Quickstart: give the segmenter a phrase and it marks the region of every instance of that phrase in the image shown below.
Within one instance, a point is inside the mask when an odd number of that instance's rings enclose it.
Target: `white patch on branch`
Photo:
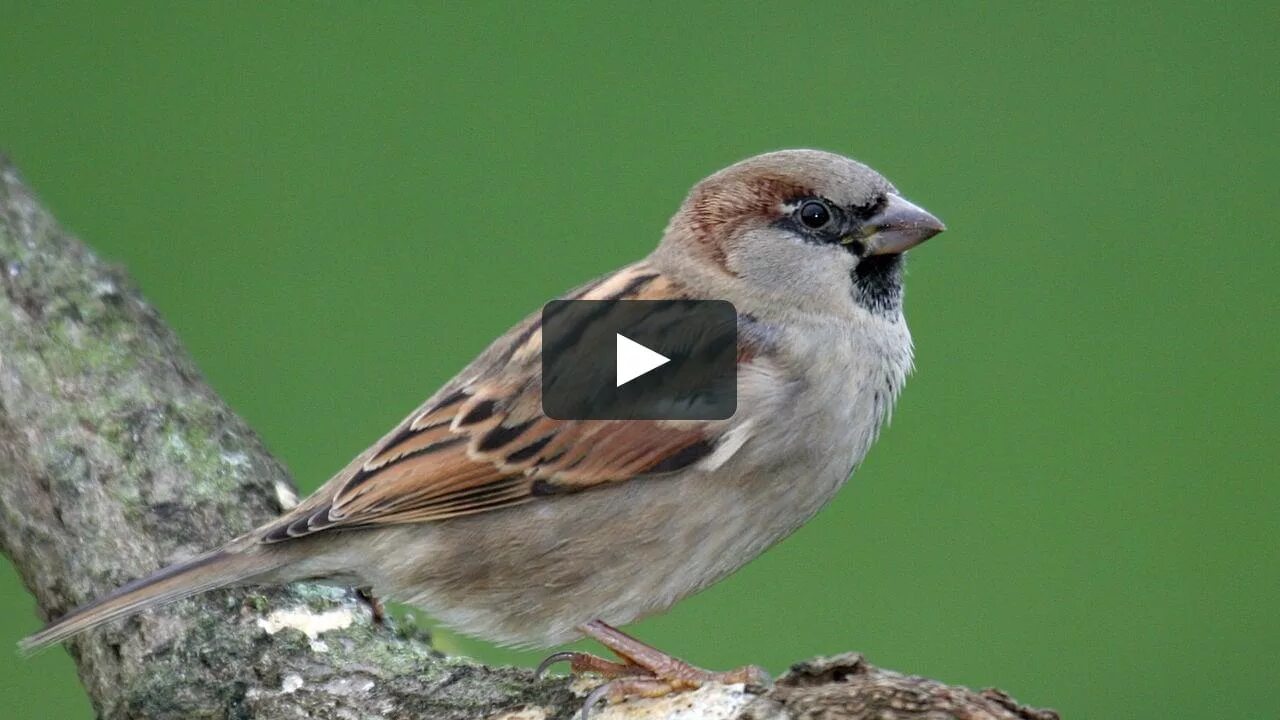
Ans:
[[[591,720],[728,720],[739,717],[746,706],[755,700],[756,696],[746,692],[741,684],[728,685],[710,684],[691,692],[674,693],[666,696],[649,699],[635,699],[614,705],[598,705],[590,714]]]
[[[277,481],[274,486],[277,501],[281,509],[285,511],[292,509],[298,504],[299,499],[295,491],[284,482]]]
[[[337,677],[324,684],[323,689],[329,695],[366,695],[375,688],[375,683],[372,679],[362,676],[354,677]]]
[[[258,619],[257,624],[269,634],[273,635],[288,627],[304,633],[311,642],[311,649],[316,652],[325,652],[329,647],[317,638],[323,633],[349,627],[354,621],[354,615],[346,609],[337,609],[319,613],[314,612],[303,606],[273,611],[265,618]]]

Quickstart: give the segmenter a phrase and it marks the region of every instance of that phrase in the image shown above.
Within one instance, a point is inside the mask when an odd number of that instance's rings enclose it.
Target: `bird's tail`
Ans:
[[[231,551],[220,549],[162,569],[151,575],[131,582],[102,597],[71,611],[39,632],[21,641],[18,646],[25,653],[33,652],[111,620],[134,614],[141,610],[166,604],[213,589],[238,584],[276,569],[276,565],[260,554]]]

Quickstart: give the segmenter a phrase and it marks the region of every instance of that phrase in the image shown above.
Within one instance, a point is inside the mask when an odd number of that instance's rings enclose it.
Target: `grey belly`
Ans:
[[[462,632],[504,644],[533,647],[559,644],[580,636],[575,627],[595,617],[618,626],[663,609],[731,573],[801,525],[829,499],[848,475],[848,460],[807,462],[793,457],[787,465],[745,472],[731,461],[714,474],[696,473],[626,482],[569,495],[541,498],[525,505],[485,514],[373,533],[356,543],[343,543],[344,550],[377,594],[418,606],[439,621]]]

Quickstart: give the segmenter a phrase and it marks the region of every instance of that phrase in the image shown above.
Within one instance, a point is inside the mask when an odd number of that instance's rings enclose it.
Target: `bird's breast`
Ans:
[[[756,402],[750,397],[740,399],[740,406],[764,408],[760,431],[773,456],[793,454],[807,455],[811,461],[825,459],[838,460],[845,476],[863,459],[887,418],[912,366],[911,338],[902,317],[881,317],[868,314],[846,322],[824,321],[790,330],[773,365],[780,377],[770,385],[772,396]]]

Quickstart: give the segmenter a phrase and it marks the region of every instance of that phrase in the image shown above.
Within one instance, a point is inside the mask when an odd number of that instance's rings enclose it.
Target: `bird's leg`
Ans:
[[[623,633],[602,621],[594,620],[581,626],[581,630],[622,658],[627,665],[643,671],[631,673],[643,679],[664,681],[669,687],[668,691],[695,689],[707,683],[735,684],[740,683],[752,686],[767,686],[772,682],[767,672],[757,666],[746,666],[725,672],[708,671],[686,663]],[[610,691],[610,699],[615,694]]]
[[[373,595],[372,588],[362,587],[355,590],[357,597],[365,604],[369,607],[374,623],[381,626],[385,621],[385,608],[381,600]]]
[[[751,664],[725,673],[714,673],[689,664],[642,642],[599,620],[592,620],[579,628],[619,657],[623,662],[615,662],[583,652],[559,652],[542,661],[535,673],[539,678],[551,665],[567,661],[573,674],[592,673],[605,676],[609,681],[590,692],[582,706],[582,720],[587,720],[592,708],[600,701],[617,702],[642,697],[661,697],[666,694],[699,688],[708,683],[767,685],[772,682],[767,672]]]
[[[694,689],[708,683],[737,684],[761,687],[771,684],[770,676],[760,667],[747,666],[726,672],[714,672],[701,669],[664,653],[597,619],[580,626],[583,632],[614,652],[623,662],[614,662],[586,653],[572,651],[553,654],[537,667],[536,676],[541,677],[548,667],[558,662],[568,661],[573,674],[594,673],[606,677],[608,681],[594,689],[586,698],[581,714],[582,720],[587,720],[591,710],[601,699],[613,704],[627,699],[659,697],[675,692]]]

